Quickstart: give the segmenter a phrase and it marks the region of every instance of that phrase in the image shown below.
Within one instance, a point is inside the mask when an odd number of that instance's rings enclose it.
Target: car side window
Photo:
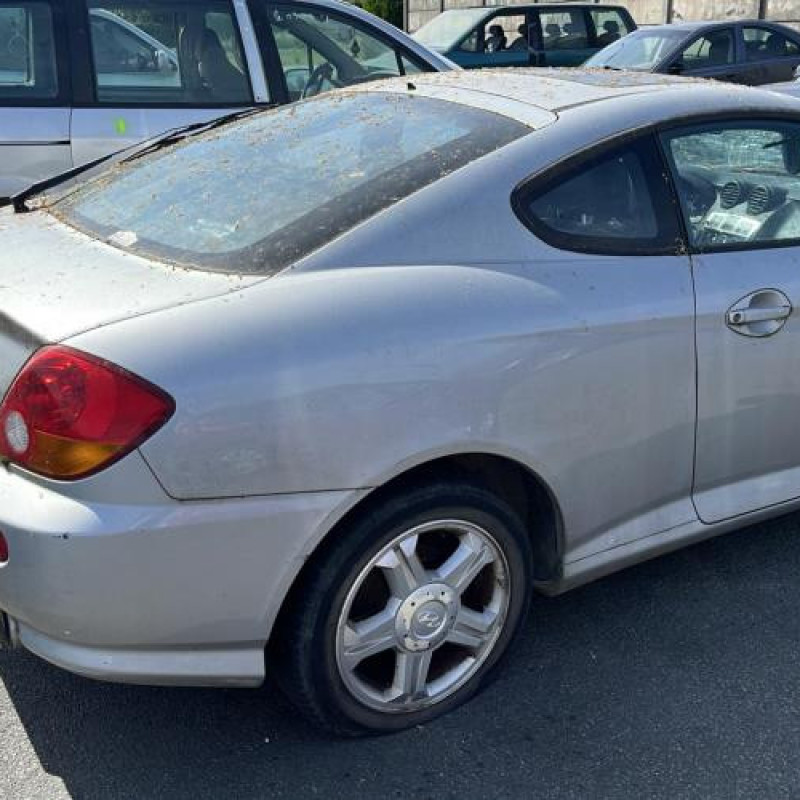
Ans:
[[[409,55],[378,36],[351,22],[329,13],[322,7],[313,12],[289,5],[271,5],[268,10],[269,19],[291,100],[312,96],[332,89],[386,77],[402,75],[410,71],[419,72],[419,66],[409,71],[409,65],[414,63]]]
[[[637,142],[579,159],[574,166],[556,169],[549,177],[535,178],[520,190],[513,200],[515,211],[538,236],[554,246],[564,249],[603,253],[630,253],[653,254],[676,251],[680,239],[677,212],[669,196],[664,165],[653,141],[647,137]]]
[[[596,37],[595,42],[598,47],[605,47],[630,32],[628,25],[620,13],[614,9],[591,9],[589,11],[596,33]]]
[[[97,97],[99,103],[139,103],[167,105],[244,105],[254,102],[232,6],[228,0],[203,0],[194,4],[163,2],[159,0],[89,0],[89,19]]]
[[[790,56],[800,55],[800,46],[780,33],[769,29],[754,26],[743,28],[743,35],[745,50],[745,57],[748,62],[758,61]]]
[[[56,98],[59,92],[53,15],[50,4],[45,2],[21,2],[0,6],[0,100],[46,100]]]
[[[588,36],[584,14],[582,9],[545,12],[539,14],[542,34],[543,50],[565,50],[586,49],[588,45]]]
[[[473,30],[462,40],[458,46],[458,50],[465,52],[472,53],[479,52],[482,46],[483,34],[483,26],[481,25]]]
[[[734,38],[732,29],[724,29],[710,32],[695,39],[682,53],[679,59],[686,71],[701,69],[735,63],[735,55]]]
[[[695,249],[708,250],[796,243],[800,238],[800,124],[771,121],[762,123],[724,122],[685,129],[663,135],[664,145],[673,170],[690,243]]]
[[[483,51],[487,53],[494,53],[519,50],[526,51],[528,47],[528,40],[526,19],[524,14],[516,14],[502,13],[489,18],[483,25],[482,46]]]

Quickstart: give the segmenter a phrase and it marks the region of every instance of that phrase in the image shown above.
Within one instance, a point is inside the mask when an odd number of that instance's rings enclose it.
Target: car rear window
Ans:
[[[529,127],[504,116],[447,101],[416,96],[410,90],[408,95],[383,92],[332,95],[265,112],[131,162],[121,164],[52,205],[51,211],[67,222],[122,249],[182,265],[220,272],[271,274],[320,247],[371,216],[472,161],[531,131]]]

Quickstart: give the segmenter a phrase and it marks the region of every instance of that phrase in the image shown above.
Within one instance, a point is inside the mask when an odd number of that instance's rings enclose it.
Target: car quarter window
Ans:
[[[244,105],[252,102],[252,94],[232,4],[226,0],[203,0],[193,3],[152,0],[89,0],[89,19],[97,97],[100,103],[125,103],[175,105]]]
[[[716,122],[663,134],[664,147],[672,166],[691,245],[696,249],[711,250],[797,243],[800,234],[800,124],[780,121],[746,122]]]
[[[779,32],[765,28],[753,26],[742,28],[745,51],[745,59],[750,62],[787,56],[800,56],[800,46]]]
[[[50,100],[56,97],[59,91],[53,14],[50,4],[45,2],[0,3],[0,100]]]
[[[394,46],[388,41],[349,20],[345,20],[321,7],[313,12],[289,4],[268,6],[269,20],[285,79],[290,101],[308,97],[336,88],[364,82],[375,79],[420,71],[409,54]]]
[[[720,30],[714,30],[697,38],[684,49],[679,59],[686,71],[702,69],[735,63],[735,50],[733,30],[727,28]]]
[[[602,253],[662,254],[677,251],[680,240],[678,214],[669,194],[665,166],[652,138],[646,137],[635,142],[582,158],[566,169],[558,168],[549,175],[533,179],[517,191],[513,204],[518,215],[542,240],[562,249]]]

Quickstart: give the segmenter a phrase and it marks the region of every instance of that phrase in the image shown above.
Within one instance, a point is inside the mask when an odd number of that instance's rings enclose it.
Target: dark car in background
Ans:
[[[413,36],[419,43],[446,56],[465,68],[524,66],[577,66],[598,51],[636,29],[636,24],[628,11],[622,6],[582,3],[541,4],[452,9],[445,11],[415,32]]]
[[[638,30],[629,36],[614,42],[588,60],[586,66],[625,70],[633,70],[708,78],[751,85],[758,85],[791,80],[800,61],[800,33],[782,25],[761,21],[743,21],[688,23],[654,26]]]

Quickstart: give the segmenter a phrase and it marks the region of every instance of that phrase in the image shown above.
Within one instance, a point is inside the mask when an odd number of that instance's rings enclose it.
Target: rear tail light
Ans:
[[[9,559],[9,550],[7,541],[4,534],[0,531],[0,565],[5,564]]]
[[[67,480],[81,478],[103,469],[135,448],[165,423],[174,412],[174,402],[171,397],[150,383],[109,362],[63,346],[51,346],[37,351],[19,373],[0,406],[0,457],[44,476]]]

